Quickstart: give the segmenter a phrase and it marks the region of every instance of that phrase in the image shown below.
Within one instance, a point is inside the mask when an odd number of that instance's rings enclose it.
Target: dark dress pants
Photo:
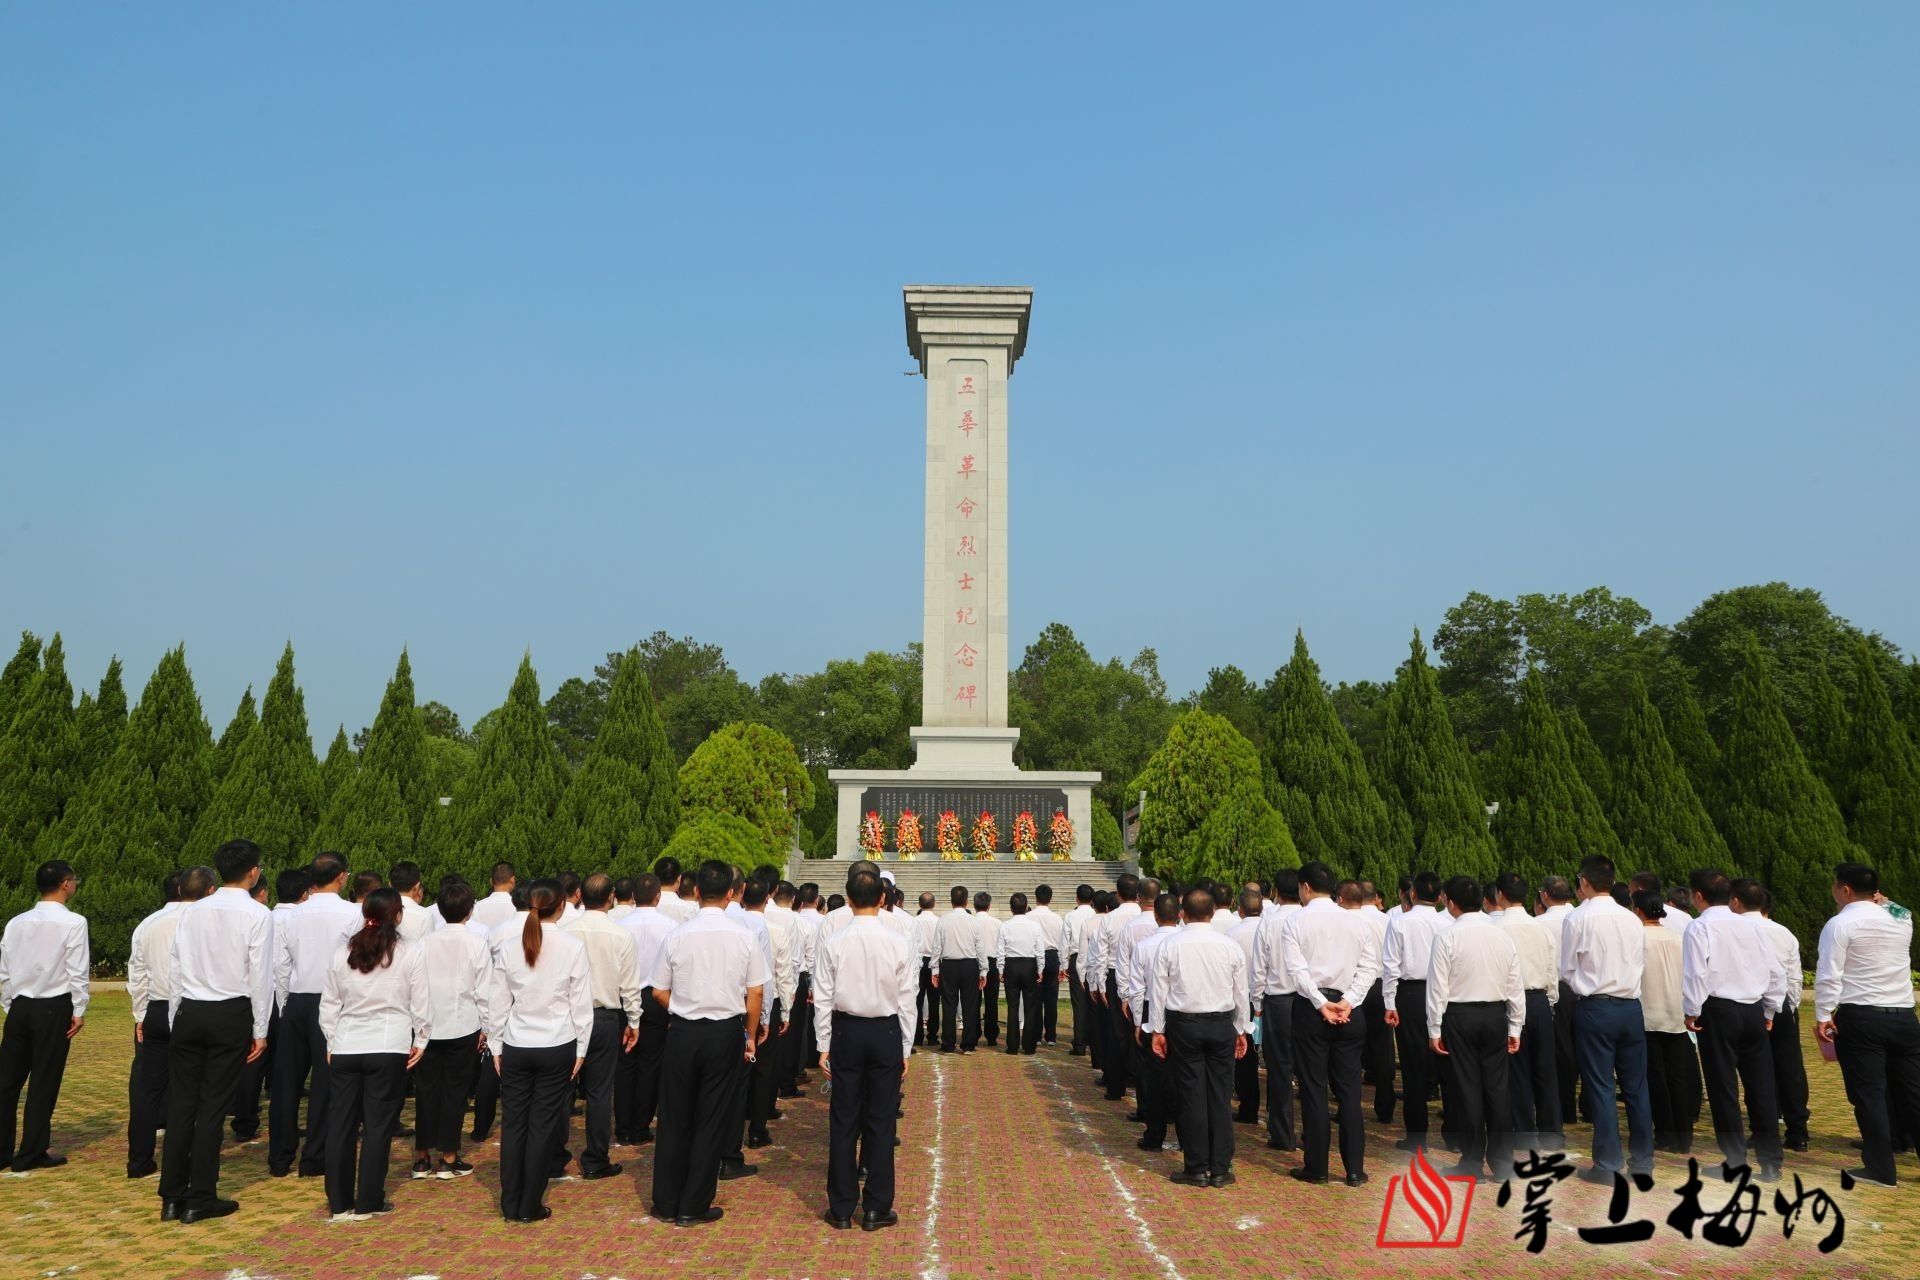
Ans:
[[[718,1020],[672,1017],[662,1069],[661,1109],[650,1204],[657,1215],[700,1217],[713,1203],[723,1148],[727,1145],[728,1121],[734,1119],[734,1141],[738,1136],[738,1096],[744,1092],[744,1016]]]
[[[1041,1009],[1042,1001],[1038,960],[1011,957],[1006,963],[1004,979],[1007,996],[1007,1053],[1035,1053],[1042,1033]]]
[[[997,959],[986,960],[987,970],[987,983],[981,995],[982,1038],[989,1047],[997,1045],[1000,1032],[999,1004],[1001,987],[1001,975]]]
[[[68,1037],[73,1007],[70,993],[52,997],[15,997],[0,1035],[0,1162],[10,1161],[15,1171],[26,1171],[34,1161],[50,1153],[52,1122],[71,1042]],[[27,1094],[16,1145],[16,1121],[23,1087]]]
[[[931,1045],[940,1043],[941,1035],[940,1031],[942,1002],[939,990],[932,983],[934,972],[931,957],[923,956],[919,960],[919,968],[916,998],[916,1043]]]
[[[1383,1123],[1390,1123],[1394,1114],[1396,1093],[1394,1039],[1394,1029],[1386,1024],[1382,982],[1376,979],[1361,1006],[1366,1020],[1366,1041],[1365,1046],[1366,1080],[1374,1089],[1374,1114]]]
[[[380,1211],[385,1203],[385,1182],[392,1138],[398,1122],[407,1084],[406,1053],[335,1054],[331,1062],[325,1183],[330,1212],[370,1214]]]
[[[1455,1081],[1456,1130],[1462,1146],[1460,1165],[1478,1175],[1483,1166],[1491,1169],[1494,1180],[1505,1182],[1512,1172],[1511,1111],[1506,1010],[1504,1001],[1450,1003],[1444,1014],[1441,1038],[1454,1067]]]
[[[530,1048],[507,1045],[499,1049],[499,1100],[501,1111],[500,1183],[502,1216],[510,1220],[536,1217],[542,1206],[559,1137],[564,1134],[572,1095],[575,1043],[571,1041],[558,1046]]]
[[[1266,1084],[1267,1128],[1269,1142],[1286,1149],[1294,1149],[1298,1144],[1294,1115],[1294,1089],[1295,1071],[1293,1050],[1294,1008],[1299,998],[1291,992],[1269,993],[1262,996],[1262,1055],[1267,1073]]]
[[[1702,1100],[1701,1072],[1693,1041],[1686,1032],[1649,1032],[1647,1036],[1649,1101],[1657,1146],[1681,1154],[1691,1154],[1694,1129],[1698,1119]]]
[[[1398,1017],[1397,1038],[1402,1079],[1401,1102],[1407,1138],[1416,1142],[1426,1142],[1430,1123],[1430,1094],[1436,1071],[1427,1023],[1426,1002],[1427,981],[1423,980],[1403,980],[1398,985],[1395,1001]]]
[[[580,1162],[581,1174],[593,1174],[611,1163],[609,1153],[613,1137],[615,1077],[622,1055],[622,1039],[626,1024],[622,1009],[596,1007],[593,1011],[588,1051],[580,1072],[580,1081],[585,1097],[585,1140]]]
[[[282,1042],[276,1055],[269,1119],[269,1164],[275,1168],[288,1168],[297,1158],[302,1176],[323,1174],[327,1132],[328,1074],[326,1041],[319,1027],[319,993],[292,993],[285,999],[280,1026]],[[300,1088],[305,1082],[307,1091],[305,1144],[299,1143]]]
[[[904,1062],[897,1017],[862,1018],[835,1011],[829,1056],[831,1075],[828,1206],[835,1217],[850,1218],[856,1207],[882,1215],[892,1209],[895,1191],[895,1136]],[[867,1170],[863,1196],[858,1170],[863,1154]]]
[[[1079,973],[1079,958],[1076,954],[1068,960],[1067,977],[1072,1022],[1071,1049],[1076,1055],[1088,1049],[1090,1017],[1088,1010],[1090,1003]]]
[[[1647,1046],[1641,1001],[1590,995],[1579,999],[1574,1016],[1574,1034],[1585,1096],[1594,1103],[1593,1161],[1599,1169],[1609,1172],[1651,1173],[1653,1145],[1651,1106],[1647,1086]],[[1617,1108],[1613,1103],[1617,1081],[1618,1092],[1625,1098],[1629,1129],[1629,1151],[1623,1158]]]
[[[1191,1175],[1219,1176],[1230,1172],[1236,1147],[1231,1108],[1234,1053],[1238,1036],[1232,1013],[1185,1013],[1169,1011],[1164,1020],[1172,1087],[1177,1097],[1184,1170]]]
[[[142,1025],[143,1040],[136,1042],[130,1081],[130,1100],[127,1167],[130,1173],[155,1164],[157,1136],[165,1121],[169,1076],[169,1046],[168,1003],[162,1000],[149,1003]]]
[[[1345,1173],[1350,1177],[1364,1173],[1363,1059],[1365,1039],[1364,1011],[1355,1007],[1346,1023],[1331,1024],[1309,1000],[1295,997],[1292,1054],[1300,1088],[1301,1128],[1304,1150],[1303,1168],[1312,1176],[1328,1175],[1332,1125],[1329,1101],[1337,1103],[1340,1115],[1340,1146]],[[1322,992],[1329,1001],[1338,1001],[1339,995]]]
[[[1142,1055],[1137,1061],[1136,1092],[1139,1113],[1144,1126],[1143,1141],[1150,1149],[1164,1145],[1168,1123],[1184,1124],[1173,1096],[1174,1078],[1169,1060],[1152,1052],[1152,1037],[1142,1032],[1135,1036]],[[1140,1025],[1144,1026],[1150,1018],[1150,1007],[1143,1001],[1140,1007]]]
[[[616,1091],[616,1132],[623,1141],[634,1142],[650,1135],[658,1105],[661,1067],[664,1055],[668,1025],[668,1012],[653,998],[652,987],[643,989],[640,1037],[634,1049],[622,1057]]]
[[[1061,972],[1060,957],[1057,949],[1047,948],[1044,954],[1039,983],[1039,994],[1041,1017],[1041,1040],[1047,1044],[1055,1044],[1057,1040],[1057,1020]]]
[[[1783,1160],[1771,1046],[1768,1042],[1764,1011],[1760,1002],[1737,1002],[1711,996],[1704,1002],[1699,1020],[1702,1065],[1708,1101],[1724,1163],[1732,1169],[1746,1165],[1748,1157],[1748,1126],[1741,1112],[1740,1097],[1743,1086],[1752,1129],[1754,1153],[1763,1169],[1777,1169]]]
[[[429,1041],[415,1070],[415,1149],[423,1153],[434,1150],[457,1157],[461,1149],[467,1101],[482,1061],[478,1048],[478,1032]]]
[[[1784,1006],[1775,1017],[1768,1035],[1785,1144],[1796,1149],[1804,1148],[1809,1142],[1809,1087],[1805,1069],[1796,1008]]]
[[[169,1090],[159,1193],[163,1201],[181,1203],[190,1208],[204,1208],[216,1198],[223,1130],[232,1093],[251,1046],[253,1024],[249,998],[241,997],[222,1001],[182,1000],[169,1043]]]
[[[474,1090],[473,1125],[470,1135],[474,1141],[484,1141],[494,1128],[499,1102],[501,1076],[492,1059],[499,1051],[497,1047],[489,1045],[482,1050],[478,1074]]]
[[[1574,1013],[1578,999],[1563,980],[1558,985],[1558,998],[1553,1008],[1556,1057],[1559,1087],[1559,1112],[1563,1126],[1576,1117],[1590,1121],[1591,1117],[1576,1109],[1580,1067],[1573,1041]]]
[[[941,1048],[951,1052],[956,1046],[956,1032],[960,1033],[957,1045],[970,1051],[976,1046],[979,1036],[979,1015],[980,999],[978,962],[973,960],[941,960],[940,965],[940,989],[942,1001]]]
[[[748,1133],[765,1135],[774,1111],[777,1090],[776,1077],[786,1035],[773,1036],[770,1029],[769,1037],[761,1046],[755,1061],[747,1068],[747,1101],[746,1124]],[[772,1029],[781,1027],[786,1015],[782,1002],[776,997],[771,1018]]]
[[[233,1135],[241,1141],[250,1141],[259,1135],[262,1092],[270,1080],[274,1062],[279,1020],[278,1010],[270,1012],[266,1050],[259,1059],[243,1065],[231,1111]]]
[[[1555,1029],[1552,1007],[1543,988],[1525,992],[1525,1015],[1520,1048],[1510,1065],[1511,1107],[1511,1131],[1516,1151],[1561,1150],[1563,1143],[1560,1114]]]
[[[1105,976],[1106,1012],[1108,1027],[1107,1054],[1103,1071],[1106,1082],[1105,1097],[1111,1101],[1123,1098],[1130,1082],[1134,1051],[1133,1027],[1127,1016],[1125,1007],[1118,994],[1117,979],[1113,973]]]
[[[1235,1061],[1235,1090],[1237,1099],[1236,1122],[1252,1124],[1258,1122],[1261,1104],[1260,1099],[1261,1092],[1260,1069],[1261,1052],[1255,1049],[1250,1040],[1247,1052]],[[1250,1019],[1258,1020],[1260,1012],[1256,1009],[1249,1011]]]
[[[1852,1103],[1861,1136],[1865,1170],[1869,1176],[1887,1182],[1897,1181],[1893,1152],[1904,1148],[1909,1136],[1903,1131],[1896,1133],[1895,1117],[1920,1117],[1920,1023],[1913,1008],[1843,1004],[1834,1011],[1835,1047],[1848,1098]]]

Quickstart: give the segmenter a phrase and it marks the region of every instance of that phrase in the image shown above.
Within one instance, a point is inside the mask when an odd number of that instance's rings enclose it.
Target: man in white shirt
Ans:
[[[635,879],[631,877],[619,877],[614,882],[614,902],[609,911],[609,918],[617,923],[623,920],[636,909],[635,895],[636,889]]]
[[[1225,1187],[1236,1181],[1231,1166],[1236,1147],[1231,1115],[1233,1061],[1248,1054],[1250,1033],[1248,973],[1242,948],[1210,926],[1215,903],[1207,890],[1193,889],[1184,897],[1182,914],[1186,924],[1152,950],[1143,1030],[1154,1058],[1171,1063],[1173,1094],[1177,1100],[1184,1167],[1169,1177],[1181,1185]]]
[[[4,1031],[0,1033],[0,1161],[9,1162],[14,1173],[65,1165],[66,1157],[51,1152],[51,1125],[72,1039],[80,1033],[90,998],[90,948],[86,920],[66,907],[80,882],[69,862],[51,861],[38,866],[34,881],[39,903],[8,922],[0,939],[0,1010],[6,1013]],[[23,1087],[28,1091],[16,1147],[16,1117]]]
[[[1396,1029],[1402,1080],[1402,1102],[1406,1135],[1397,1145],[1404,1150],[1429,1149],[1429,1106],[1433,1083],[1439,1079],[1444,1092],[1449,1075],[1430,1047],[1434,1029],[1426,1024],[1427,990],[1433,945],[1451,921],[1438,910],[1439,877],[1429,870],[1412,876],[1413,906],[1389,920],[1382,957],[1383,1003],[1387,1022]]]
[[[1899,1098],[1898,1111],[1910,1127],[1920,1115],[1920,1020],[1916,1020],[1910,954],[1914,932],[1911,914],[1882,896],[1876,870],[1862,863],[1843,863],[1835,868],[1832,894],[1840,910],[1821,928],[1814,988],[1817,1037],[1833,1044],[1861,1134],[1864,1168],[1849,1171],[1854,1178],[1890,1187],[1897,1182],[1890,1094]]]
[[[281,1013],[281,1040],[276,1057],[270,1105],[268,1165],[271,1176],[284,1177],[292,1170],[297,1155],[301,1177],[318,1177],[324,1174],[329,1075],[326,1045],[317,1020],[325,976],[340,945],[364,924],[361,910],[340,894],[350,878],[347,863],[338,853],[320,853],[309,868],[315,887],[308,901],[282,916],[273,933],[275,998]],[[306,1137],[296,1153],[300,1090],[304,1082],[307,1089]]]
[[[1139,1033],[1137,1020],[1131,1013],[1124,991],[1134,964],[1133,952],[1138,943],[1156,931],[1155,908],[1162,886],[1158,879],[1146,877],[1140,880],[1136,899],[1137,913],[1120,928],[1114,937],[1108,963],[1114,973],[1120,1020],[1118,1032],[1128,1049],[1126,1067],[1128,1084],[1136,1086],[1136,1104],[1140,1078],[1147,1068],[1146,1060],[1151,1047]],[[1138,1106],[1129,1119],[1137,1121],[1141,1118]]]
[[[683,923],[698,913],[697,893],[692,894],[692,900],[681,895],[685,873],[678,859],[667,854],[656,861],[654,871],[662,886],[658,910],[676,923]]]
[[[1783,1156],[1778,1127],[1778,1103],[1767,1036],[1769,1026],[1785,998],[1787,982],[1779,957],[1755,917],[1741,916],[1731,911],[1731,881],[1719,871],[1694,871],[1688,879],[1699,915],[1683,934],[1683,1009],[1688,1030],[1698,1036],[1709,1106],[1726,1171],[1746,1167],[1748,1154],[1747,1121],[1740,1108],[1742,1085],[1752,1123],[1758,1182],[1778,1181]]]
[[[616,1177],[623,1167],[608,1158],[614,1130],[615,1079],[620,1060],[631,1052],[639,1037],[642,998],[634,936],[610,918],[613,884],[611,876],[597,872],[589,875],[580,885],[581,911],[560,926],[585,945],[592,992],[592,1033],[578,1079],[585,1098],[585,1141],[580,1161],[581,1174],[586,1181]],[[557,1162],[563,1169],[567,1155],[562,1149]]]
[[[796,990],[796,1008],[805,1015],[812,1003],[812,976],[817,956],[820,931],[824,917],[820,910],[820,897],[817,882],[803,882],[795,892],[799,980]],[[809,1081],[808,1071],[817,1063],[817,1048],[813,1017],[801,1016],[798,1031],[800,1038],[791,1066],[791,1072],[781,1089],[781,1097],[805,1097],[802,1086]]]
[[[1324,863],[1310,862],[1300,869],[1301,910],[1288,917],[1281,929],[1284,962],[1298,998],[1294,1004],[1293,1055],[1300,1088],[1301,1131],[1305,1163],[1289,1175],[1308,1183],[1328,1182],[1331,1135],[1330,1098],[1340,1109],[1340,1145],[1347,1186],[1360,1186],[1368,1180],[1364,1168],[1365,1133],[1362,1094],[1364,1031],[1363,994],[1382,970],[1372,932],[1356,912],[1343,910],[1330,895],[1336,880]],[[1349,892],[1357,898],[1357,886],[1349,884]]]
[[[1033,889],[1033,919],[1046,939],[1046,953],[1041,960],[1041,1043],[1059,1044],[1054,1035],[1060,1017],[1060,967],[1066,963],[1062,958],[1066,952],[1066,920],[1054,908],[1054,886],[1037,884]]]
[[[1558,1081],[1559,1114],[1562,1126],[1580,1112],[1575,1110],[1579,1079],[1579,1066],[1573,1047],[1573,1015],[1575,1002],[1570,989],[1558,974],[1561,934],[1565,920],[1573,913],[1574,888],[1565,876],[1549,875],[1542,878],[1538,897],[1539,910],[1534,919],[1548,933],[1554,958],[1558,997],[1553,1006],[1554,1020],[1555,1062]]]
[[[1361,1007],[1365,1017],[1366,1038],[1364,1051],[1365,1080],[1374,1090],[1374,1114],[1382,1124],[1392,1123],[1395,1109],[1396,1091],[1394,1043],[1395,1031],[1385,1020],[1384,981],[1377,979],[1366,995]],[[1372,932],[1377,950],[1383,957],[1388,918],[1381,908],[1379,890],[1373,881],[1360,879],[1357,910]]]
[[[423,876],[418,864],[408,859],[393,864],[388,874],[388,883],[400,895],[402,911],[398,932],[401,939],[410,942],[418,942],[435,928],[433,917],[424,904]]]
[[[1226,935],[1242,949],[1251,985],[1257,940],[1261,926],[1264,897],[1260,887],[1248,886],[1240,892],[1235,926]],[[1255,1124],[1259,1122],[1260,1100],[1260,1053],[1251,1051],[1235,1059],[1236,1123]],[[1262,993],[1250,985],[1250,1005],[1247,1016],[1259,1019]]]
[[[1088,923],[1095,914],[1093,908],[1094,890],[1090,884],[1082,883],[1075,888],[1076,904],[1064,917],[1062,930],[1063,956],[1066,968],[1072,1026],[1070,1056],[1085,1056],[1090,1040],[1091,1003],[1082,976],[1081,962]]]
[[[515,917],[517,913],[513,894],[517,881],[513,865],[503,861],[495,863],[490,874],[491,892],[475,904],[470,919],[491,932]]]
[[[780,884],[758,879],[747,881],[742,905],[749,916],[757,916],[767,944],[772,975],[770,1036],[748,1074],[746,1147],[756,1149],[771,1144],[768,1126],[775,1115],[778,1079],[786,1064],[787,1046],[796,1044],[794,1002],[798,976],[792,908],[781,906],[772,899]],[[785,886],[791,903],[792,886]]]
[[[1181,901],[1170,893],[1160,893],[1155,901],[1153,912],[1141,917],[1152,922],[1152,930],[1133,945],[1132,961],[1119,978],[1120,993],[1133,1027],[1145,1028],[1148,1010],[1153,958],[1172,935],[1178,932],[1181,919]],[[1136,1063],[1135,1082],[1138,1118],[1145,1130],[1137,1144],[1142,1151],[1163,1150],[1168,1122],[1176,1113],[1171,1071],[1166,1059],[1152,1052],[1152,1037],[1143,1030],[1137,1033],[1139,1059]]]
[[[867,871],[850,877],[848,894],[854,920],[822,943],[815,959],[816,996],[812,1015],[824,1069],[834,1085],[831,1100],[827,1224],[838,1230],[850,1229],[858,1197],[863,1230],[874,1231],[895,1225],[894,1141],[901,1086],[907,1072],[918,1020],[913,1008],[919,965],[909,939],[876,921],[883,889],[877,876]],[[857,1170],[862,1154],[867,1171],[863,1193]]]
[[[276,1048],[285,1038],[280,1028],[281,1012],[277,1001],[269,1017],[267,1051],[244,1065],[234,1101],[231,1131],[236,1141],[250,1142],[258,1136],[261,1094],[270,1088],[277,1057]],[[274,882],[274,901],[270,907],[269,957],[274,956],[274,939],[286,921],[286,917],[311,895],[312,881],[307,868],[299,867],[279,871]],[[265,872],[254,887],[253,897],[264,906]],[[205,868],[209,879],[208,893],[217,885],[217,880],[210,868]],[[269,1113],[269,1151],[273,1144],[272,1119]]]
[[[170,1085],[159,1191],[162,1221],[198,1222],[237,1213],[238,1202],[217,1197],[222,1125],[243,1064],[264,1054],[274,985],[270,955],[271,913],[250,896],[260,871],[260,852],[251,841],[233,840],[221,846],[214,857],[222,888],[183,909],[173,937],[170,958],[175,984],[169,1015]]]
[[[1561,931],[1558,971],[1577,1001],[1574,1013],[1574,1042],[1585,1093],[1594,1103],[1593,1166],[1577,1174],[1584,1180],[1611,1186],[1617,1173],[1652,1174],[1654,1136],[1647,1073],[1647,1042],[1640,992],[1645,960],[1644,927],[1636,916],[1613,899],[1614,867],[1610,859],[1595,854],[1582,861],[1578,877],[1579,907],[1565,918]],[[1623,1156],[1616,1108],[1611,1103],[1617,1091],[1625,1100],[1629,1129],[1629,1151]]]
[[[936,911],[937,899],[933,891],[923,891],[919,896],[917,913],[915,917],[914,947],[917,954],[918,971],[916,1002],[916,1044],[937,1045],[940,1041],[940,1023],[942,1002],[933,982],[933,965],[939,916]]]
[[[1143,912],[1139,900],[1141,885],[1140,877],[1124,872],[1116,881],[1114,908],[1101,920],[1098,947],[1099,972],[1093,975],[1103,1003],[1106,1028],[1106,1051],[1102,1064],[1106,1098],[1114,1102],[1124,1097],[1132,1075],[1133,1030],[1119,996],[1117,977],[1122,937]]]
[[[968,908],[969,898],[964,886],[954,886],[950,889],[951,912],[940,918],[936,930],[933,983],[942,995],[941,1052],[971,1054],[978,1043],[980,994],[986,982],[981,961],[979,928]]]
[[[1295,1151],[1298,1145],[1294,1113],[1294,1071],[1292,1045],[1296,991],[1286,967],[1282,931],[1288,919],[1301,909],[1299,871],[1289,868],[1278,871],[1273,880],[1273,898],[1263,901],[1253,945],[1249,987],[1261,1018],[1261,1051],[1266,1071],[1267,1147],[1278,1150]]]
[[[1803,973],[1799,941],[1792,931],[1771,919],[1771,895],[1757,880],[1743,878],[1733,881],[1733,911],[1756,919],[1780,961],[1786,984],[1785,998],[1767,1032],[1786,1150],[1801,1152],[1809,1150],[1809,1092],[1798,1028],[1797,1011],[1802,993]]]
[[[1525,882],[1516,873],[1502,873],[1486,890],[1492,894],[1489,919],[1506,933],[1520,959],[1526,1013],[1518,1052],[1509,1066],[1511,1093],[1511,1128],[1515,1149],[1522,1151],[1560,1151],[1564,1146],[1559,1098],[1554,1011],[1560,987],[1554,937],[1526,911],[1525,903],[1532,897]]]
[[[157,1135],[164,1120],[167,1086],[168,1009],[174,987],[170,959],[172,935],[181,909],[187,871],[174,871],[163,878],[163,906],[139,922],[130,938],[127,986],[134,1020],[135,1050],[130,1074],[127,1176],[134,1180],[157,1173]],[[208,869],[195,900],[213,888],[213,875]]]
[[[1450,1126],[1462,1141],[1461,1160],[1447,1171],[1448,1176],[1484,1177],[1490,1168],[1493,1183],[1505,1182],[1512,1174],[1511,1105],[1509,1090],[1509,1056],[1518,1052],[1525,1015],[1525,997],[1519,953],[1507,932],[1491,923],[1483,913],[1483,888],[1469,876],[1450,877],[1445,890],[1447,910],[1454,923],[1435,942],[1427,994],[1427,1024],[1434,1034],[1432,1049],[1450,1059],[1455,1075],[1454,1101],[1463,1114]]]
[[[1042,1030],[1040,973],[1048,948],[1039,913],[1030,910],[1025,893],[1016,892],[1009,898],[1010,919],[997,927],[996,958],[1007,997],[1007,1055],[1036,1054]]]
[[[992,903],[991,896],[983,891],[973,894],[974,921],[980,935],[980,953],[985,980],[982,990],[981,1009],[982,1039],[988,1047],[997,1047],[1000,1033],[1000,1015],[1001,973],[997,958],[999,922],[990,912]]]
[[[764,953],[751,931],[727,919],[724,910],[732,888],[732,870],[726,863],[709,860],[696,873],[701,911],[665,937],[650,982],[653,999],[668,1010],[670,1023],[662,1072],[661,1119],[650,1202],[654,1216],[688,1227],[717,1220],[722,1216],[713,1199],[730,1126],[737,1135],[747,1068],[758,1054],[762,996],[770,978]]]
[[[623,1054],[617,1072],[615,1103],[615,1140],[625,1145],[645,1145],[654,1141],[652,1126],[659,1102],[661,1069],[669,1024],[668,1012],[653,998],[650,983],[662,942],[679,925],[658,908],[662,889],[658,877],[646,872],[634,880],[635,910],[618,923],[632,936],[635,946],[635,981],[641,985],[642,1005],[638,1040],[633,1050]]]

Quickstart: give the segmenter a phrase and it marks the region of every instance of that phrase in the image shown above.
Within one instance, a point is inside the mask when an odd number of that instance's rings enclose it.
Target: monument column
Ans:
[[[1008,727],[1007,674],[1009,668],[1007,515],[1009,491],[1008,378],[1025,348],[1032,295],[1029,288],[1001,286],[908,286],[904,292],[908,344],[926,382],[926,491],[924,589],[923,726],[915,730],[916,768],[1013,770],[1012,749],[1019,731]]]

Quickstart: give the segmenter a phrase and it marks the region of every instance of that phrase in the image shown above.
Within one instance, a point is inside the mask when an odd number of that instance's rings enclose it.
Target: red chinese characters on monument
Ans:
[[[977,650],[969,644],[964,643],[955,651],[954,660],[958,665],[967,668],[972,668],[975,664],[978,654]]]
[[[959,539],[955,555],[971,557],[977,555],[975,536],[971,535],[963,535]]]
[[[984,664],[982,629],[990,603],[980,594],[989,586],[982,556],[991,529],[987,518],[993,490],[985,465],[994,454],[989,429],[992,424],[989,399],[983,398],[988,373],[985,362],[963,359],[950,368],[950,397],[940,411],[942,436],[938,438],[948,475],[944,527],[951,614],[944,646],[948,655],[945,686],[952,724],[984,724],[991,713],[992,690],[999,685],[982,686],[978,668]]]
[[[970,498],[963,497],[955,507],[963,519],[970,519],[978,505]]]
[[[975,579],[971,574],[962,573],[957,580],[956,584],[958,589],[962,591],[973,591]]]
[[[978,469],[976,465],[975,455],[967,454],[962,457],[958,473],[961,477],[970,477],[977,474]]]
[[[959,687],[956,693],[955,701],[965,704],[971,708],[977,700],[977,686],[973,684],[967,684]]]
[[[977,425],[974,419],[974,414],[972,410],[967,410],[962,413],[958,428],[962,433],[970,438]]]

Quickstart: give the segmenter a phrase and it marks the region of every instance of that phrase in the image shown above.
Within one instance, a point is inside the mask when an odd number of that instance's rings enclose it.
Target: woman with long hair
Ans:
[[[373,890],[362,903],[363,925],[338,949],[326,976],[319,1009],[319,1024],[326,1041],[330,1075],[325,1177],[329,1207],[335,1221],[358,1221],[392,1209],[384,1196],[390,1146],[405,1095],[407,1073],[421,1057],[431,1019],[428,984],[422,951],[399,938],[400,896],[393,889]]]
[[[551,1162],[563,1141],[572,1082],[584,1061],[592,1029],[592,995],[585,945],[558,926],[565,899],[557,880],[541,879],[530,885],[527,916],[518,931],[505,927],[491,935],[493,975],[483,1025],[498,1076],[501,1108],[501,1210],[505,1220],[530,1224],[551,1217],[543,1203]]]

